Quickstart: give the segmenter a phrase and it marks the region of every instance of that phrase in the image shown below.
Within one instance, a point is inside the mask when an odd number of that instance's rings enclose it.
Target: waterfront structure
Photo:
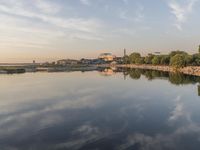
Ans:
[[[99,59],[101,59],[107,62],[110,61],[112,61],[117,57],[115,56],[110,53],[102,53],[101,55],[100,53]]]
[[[124,60],[124,58],[122,57],[115,57],[114,61],[118,64],[122,64]]]
[[[63,60],[58,60],[57,63],[59,65],[64,65],[62,66],[69,65],[73,65],[78,64],[78,60],[68,59],[61,59]]]
[[[155,55],[161,55],[161,52],[154,52]]]
[[[78,62],[81,64],[86,64],[87,65],[92,64],[93,59],[92,61],[92,59],[87,59],[83,58]]]

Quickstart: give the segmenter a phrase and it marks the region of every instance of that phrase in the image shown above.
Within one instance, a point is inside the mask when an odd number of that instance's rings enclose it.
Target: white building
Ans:
[[[57,63],[59,65],[71,65],[78,64],[78,61],[76,60],[68,59],[64,59],[62,60],[58,60]]]
[[[112,61],[117,57],[115,56],[110,53],[102,53],[101,55],[100,53],[99,59],[101,59],[105,61]]]

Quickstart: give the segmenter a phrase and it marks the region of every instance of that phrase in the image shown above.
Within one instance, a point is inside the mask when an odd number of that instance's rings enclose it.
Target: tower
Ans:
[[[124,58],[126,55],[126,49],[124,49]]]

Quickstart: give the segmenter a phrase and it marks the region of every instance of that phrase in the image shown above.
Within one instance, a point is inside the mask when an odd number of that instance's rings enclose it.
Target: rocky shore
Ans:
[[[170,66],[161,66],[155,65],[157,66],[153,65],[144,65],[128,64],[125,64],[121,65],[115,65],[115,67],[131,68],[146,69],[151,70],[155,70],[169,72],[179,72],[190,75],[200,76],[200,66],[190,66],[178,69],[174,68]]]

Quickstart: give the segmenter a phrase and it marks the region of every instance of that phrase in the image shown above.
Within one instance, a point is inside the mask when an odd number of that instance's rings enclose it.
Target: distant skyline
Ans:
[[[0,0],[0,63],[7,62],[31,62],[35,60],[38,62],[51,61],[62,58],[70,58],[79,59],[84,57],[89,58],[94,58],[103,52],[110,52],[119,56],[123,56],[123,49],[126,48],[128,53],[135,51],[145,54],[157,51],[164,53],[174,50],[183,50],[192,53],[197,52],[200,41],[200,8],[200,0],[112,0]]]

